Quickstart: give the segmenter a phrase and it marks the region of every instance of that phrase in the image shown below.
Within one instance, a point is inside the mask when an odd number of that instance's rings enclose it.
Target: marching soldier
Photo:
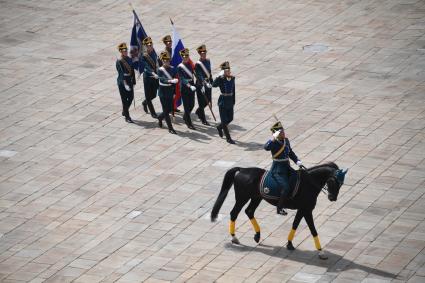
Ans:
[[[118,45],[118,49],[121,54],[121,58],[116,61],[116,67],[118,74],[117,82],[121,98],[123,110],[122,109],[122,114],[125,118],[125,121],[129,123],[133,123],[133,122],[129,114],[129,109],[134,98],[134,86],[136,82],[132,59],[128,55],[128,51],[126,43],[122,43]]]
[[[163,37],[162,40],[165,46],[164,51],[167,52],[171,62],[172,54],[172,39],[170,35],[167,35]]]
[[[205,57],[207,52],[206,47],[204,44],[197,48],[200,58],[195,65],[196,87],[196,91],[198,103],[198,107],[195,112],[204,125],[209,125],[206,119],[205,114],[205,110],[204,110],[207,105],[211,105],[211,92],[212,84],[211,65],[210,60]]]
[[[223,131],[225,135],[227,142],[231,144],[235,144],[230,135],[228,127],[229,123],[233,120],[235,99],[235,77],[231,75],[230,66],[229,62],[227,61],[220,65],[221,71],[218,77],[213,81],[212,86],[220,88],[221,93],[218,100],[219,111],[221,123],[217,127],[218,132],[220,137],[223,137]]]
[[[189,53],[189,49],[185,48],[179,52],[183,60],[183,62],[178,65],[178,71],[180,82],[180,90],[183,102],[184,112],[183,118],[185,122],[189,129],[195,129],[192,123],[190,115],[194,107],[195,98],[194,94],[196,90],[194,83],[194,76],[192,67],[189,61],[190,61]]]
[[[152,41],[150,37],[146,37],[143,41],[143,43],[146,47],[146,53],[143,53],[141,63],[143,67],[143,79],[144,85],[145,99],[142,103],[145,112],[149,114],[148,110],[149,108],[150,113],[153,118],[157,118],[156,112],[152,103],[152,100],[156,97],[158,88],[158,77],[157,73],[158,63],[158,59],[155,51],[154,50]]]
[[[163,37],[162,40],[165,46],[164,51],[167,52],[170,58],[170,62],[172,58],[172,39],[170,35],[167,35]],[[176,108],[175,107],[174,112],[180,112],[180,110]],[[161,60],[160,59],[159,63],[160,67],[163,64]]]
[[[175,84],[179,81],[175,77],[176,73],[174,68],[170,64],[171,59],[169,55],[166,51],[160,53],[160,58],[164,65],[160,67],[158,71],[159,81],[159,96],[163,111],[158,117],[158,124],[162,129],[162,120],[165,119],[169,132],[176,135],[176,131],[173,128],[170,117],[169,115],[173,108],[173,96],[175,92]]]

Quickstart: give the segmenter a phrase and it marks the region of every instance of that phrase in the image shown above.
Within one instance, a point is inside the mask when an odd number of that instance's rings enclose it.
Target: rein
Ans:
[[[328,188],[326,183],[323,188],[320,190],[326,195],[328,195]]]

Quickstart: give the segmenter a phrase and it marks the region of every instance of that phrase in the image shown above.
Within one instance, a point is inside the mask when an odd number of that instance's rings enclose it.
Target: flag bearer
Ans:
[[[204,125],[209,125],[206,119],[205,114],[205,110],[204,110],[207,105],[211,105],[211,92],[212,84],[211,65],[210,60],[206,58],[207,51],[206,46],[203,44],[197,48],[198,54],[200,55],[200,59],[196,62],[195,66],[196,86],[196,91],[198,103],[198,107],[195,112]]]
[[[146,37],[143,41],[143,43],[146,47],[146,52],[142,56],[141,63],[143,67],[143,79],[144,85],[145,99],[142,103],[145,112],[149,114],[148,109],[149,109],[151,116],[156,119],[157,117],[152,101],[156,97],[158,88],[158,77],[157,73],[158,65],[158,60],[157,55],[153,47],[152,41],[150,37]]]
[[[185,48],[179,51],[182,58],[183,62],[178,65],[178,73],[180,81],[180,90],[182,98],[184,110],[183,118],[187,126],[191,129],[195,129],[192,123],[190,115],[194,107],[195,99],[195,93],[196,89],[194,81],[194,75],[192,67],[190,63],[189,49]]]

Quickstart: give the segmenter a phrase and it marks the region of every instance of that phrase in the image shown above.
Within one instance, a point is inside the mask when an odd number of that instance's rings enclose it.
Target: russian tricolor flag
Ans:
[[[179,52],[183,49],[184,49],[184,46],[182,41],[176,29],[172,20],[170,19],[172,27],[172,55],[171,64],[175,69],[182,61],[182,59]],[[180,106],[182,102],[181,100],[180,85],[180,80],[176,86],[176,94],[174,98],[174,108],[176,108]],[[192,67],[192,72],[194,68],[194,64],[190,59],[190,63]]]

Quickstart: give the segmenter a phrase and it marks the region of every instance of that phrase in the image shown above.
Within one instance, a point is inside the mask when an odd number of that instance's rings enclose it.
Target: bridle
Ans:
[[[335,182],[339,187],[339,188],[343,185],[343,181],[341,182],[338,178],[338,173],[341,172],[341,169],[337,169],[333,174],[332,176],[328,178],[328,180],[332,178],[336,181]],[[329,189],[327,183],[327,181],[324,186],[321,189],[321,190],[327,197],[329,194]],[[303,170],[307,170],[307,168],[303,165],[302,165],[299,167]]]

